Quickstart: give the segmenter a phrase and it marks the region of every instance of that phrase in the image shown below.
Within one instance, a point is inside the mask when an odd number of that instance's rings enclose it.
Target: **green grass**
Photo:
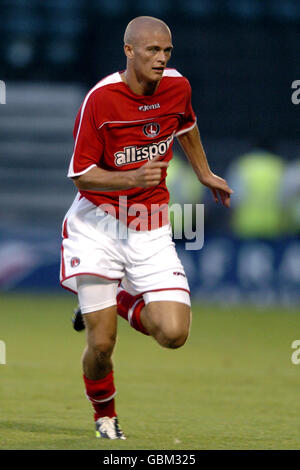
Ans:
[[[71,311],[76,301],[75,296],[30,296],[16,295],[1,295],[0,339],[5,341],[7,350],[7,365],[0,365],[0,449],[208,449],[300,449],[300,399],[300,367],[291,363],[291,341],[300,338],[300,313],[274,309],[263,311],[242,307],[229,310],[217,308],[193,306],[193,323],[190,337],[183,349],[169,350],[159,347],[153,340],[132,330],[124,320],[120,320],[117,346],[114,354],[115,376],[118,393],[116,401],[120,422],[128,438],[126,441],[107,441],[94,438],[92,407],[84,396],[81,372],[81,355],[85,341],[85,334],[73,332],[70,322]]]

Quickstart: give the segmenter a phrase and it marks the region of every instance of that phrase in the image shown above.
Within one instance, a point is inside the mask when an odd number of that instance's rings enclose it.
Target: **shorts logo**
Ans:
[[[178,272],[173,272],[173,275],[186,277],[184,273]]]
[[[152,124],[148,124],[143,127],[143,131],[146,136],[150,138],[154,138],[155,137],[159,134],[160,128],[159,124],[155,123],[150,123]]]
[[[80,262],[80,259],[78,257],[74,257],[72,258],[70,263],[72,268],[74,268],[78,266],[79,266]]]

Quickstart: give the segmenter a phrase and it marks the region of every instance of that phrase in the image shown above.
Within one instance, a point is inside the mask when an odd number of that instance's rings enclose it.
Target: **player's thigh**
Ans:
[[[159,332],[167,338],[174,339],[182,337],[182,338],[186,338],[189,333],[191,321],[191,310],[189,305],[185,303],[174,301],[163,300],[159,301],[154,301],[147,303],[144,313],[149,326],[154,334]]]

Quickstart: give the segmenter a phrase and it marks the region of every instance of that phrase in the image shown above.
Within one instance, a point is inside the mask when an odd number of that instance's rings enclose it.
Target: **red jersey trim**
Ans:
[[[152,117],[148,118],[146,118],[138,120],[122,121],[107,121],[101,124],[98,128],[99,131],[104,125],[112,123],[116,124],[129,123],[133,123],[149,121],[153,121],[154,118]],[[183,111],[182,113],[178,113],[180,114],[184,114]]]
[[[177,137],[183,134],[188,132],[193,129],[196,125],[197,123],[197,119],[196,119],[193,125],[187,128],[183,129],[175,134],[175,137]]]
[[[91,165],[87,168],[81,171],[82,172],[76,172],[78,173],[72,172],[71,176],[70,174],[68,174],[67,177],[71,178],[82,175],[86,173],[92,169],[93,168],[98,166],[95,164],[93,164]]]

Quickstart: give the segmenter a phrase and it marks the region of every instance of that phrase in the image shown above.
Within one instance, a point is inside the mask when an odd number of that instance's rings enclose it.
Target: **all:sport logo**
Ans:
[[[114,154],[115,160],[115,165],[119,167],[127,164],[134,163],[145,160],[151,160],[157,156],[164,156],[167,152],[174,139],[174,133],[166,139],[159,142],[144,146],[140,147],[132,146],[124,147],[123,151],[117,152]]]

